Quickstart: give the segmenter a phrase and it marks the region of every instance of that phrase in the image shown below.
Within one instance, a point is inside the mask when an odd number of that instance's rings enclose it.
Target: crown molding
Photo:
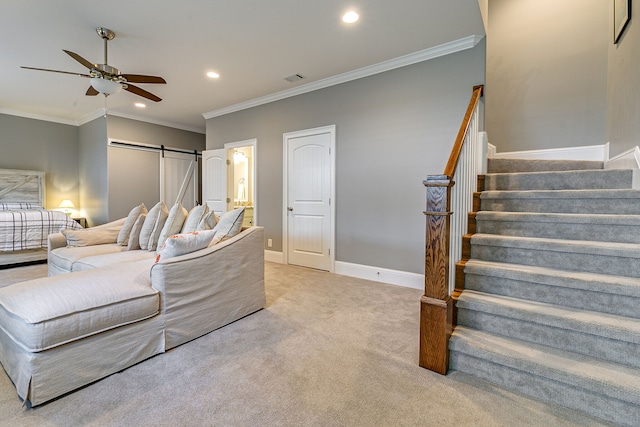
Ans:
[[[56,117],[36,114],[15,110],[4,108],[0,108],[0,114],[3,114],[15,116],[32,119],[53,122],[68,125],[78,126],[77,121]]]
[[[108,116],[114,116],[133,120],[152,124],[159,125],[181,130],[188,131],[201,134],[205,134],[205,127],[201,128],[191,127],[175,123],[159,120],[150,119],[133,115],[128,114],[120,113],[116,111],[108,111]]]
[[[402,67],[444,56],[474,47],[485,37],[481,35],[473,35],[464,38],[423,50],[348,72],[268,95],[207,112],[202,114],[205,119],[209,119],[231,113],[314,91],[358,79],[381,73]]]
[[[130,115],[107,110],[101,108],[85,116],[79,120],[72,120],[49,116],[35,114],[14,110],[4,108],[0,108],[0,114],[4,114],[32,119],[52,122],[62,124],[76,126],[78,127],[97,119],[105,115],[115,116],[142,122],[154,124],[201,134],[205,134],[205,128],[200,128],[190,127],[179,124],[150,119],[134,115]]]
[[[77,126],[81,126],[92,121],[101,117],[105,116],[107,112],[105,108],[101,108],[85,116],[77,122]]]

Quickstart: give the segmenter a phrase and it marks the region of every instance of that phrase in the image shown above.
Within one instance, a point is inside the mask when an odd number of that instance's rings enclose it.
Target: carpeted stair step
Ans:
[[[469,290],[462,293],[457,302],[457,318],[460,325],[521,340],[581,354],[615,363],[627,365],[636,368],[640,368],[640,319],[636,319],[561,306],[557,305],[495,295]]]
[[[465,291],[470,290],[547,303],[635,318],[640,318],[640,279],[635,278],[570,271],[541,267],[529,266],[483,261],[472,259],[465,264]]]
[[[525,172],[554,171],[581,170],[599,169],[603,169],[604,165],[602,161],[563,160],[526,159],[488,158],[487,173],[502,173]]]
[[[570,171],[535,172],[519,173],[498,173],[486,174],[484,180],[484,190],[511,190],[515,191],[530,190],[571,190],[594,189],[626,189],[635,188],[638,170],[608,169],[599,169],[597,170]]]
[[[529,343],[459,326],[454,331],[450,341],[450,369],[470,374],[502,387],[522,393],[544,401],[568,407],[621,426],[640,426],[640,370],[610,363],[586,356],[560,350],[546,346]]]
[[[640,245],[636,244],[587,241],[578,241],[554,239],[505,236],[483,234],[476,234],[471,237],[471,259],[562,269],[570,271],[577,271],[628,277],[640,277]]]
[[[477,233],[525,237],[533,237],[554,238],[572,240],[586,240],[628,243],[640,243],[640,215],[584,214],[549,213],[506,212],[480,211],[475,216]]]
[[[519,191],[483,191],[480,196],[480,210],[487,211],[549,213],[607,214],[640,215],[640,190],[628,189],[613,189],[611,190],[541,190]]]

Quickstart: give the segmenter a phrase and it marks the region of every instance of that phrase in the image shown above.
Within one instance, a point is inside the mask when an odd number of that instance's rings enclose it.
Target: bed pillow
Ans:
[[[131,210],[128,215],[121,229],[117,238],[117,243],[123,246],[127,246],[130,235],[131,230],[134,224],[139,217],[142,213],[146,214],[147,210],[146,206],[142,203]]]
[[[232,237],[239,233],[242,227],[244,216],[245,206],[237,209],[224,213],[220,218],[217,224],[213,230],[215,233],[214,239],[218,241],[223,241]]]
[[[62,229],[61,232],[67,240],[67,246],[87,246],[105,244],[115,243],[120,229],[119,227],[110,227],[106,228],[71,229]]]
[[[212,230],[207,230],[203,231],[196,231],[188,233],[173,235],[167,238],[162,246],[158,249],[158,254],[156,258],[156,262],[181,255],[187,254],[208,247],[214,236],[215,232]]]
[[[160,201],[151,209],[148,212],[141,229],[139,239],[140,249],[152,251],[156,250],[158,238],[167,219],[169,213],[163,201]]]
[[[131,229],[131,230],[127,247],[127,250],[136,250],[140,249],[139,236],[147,214],[145,213],[141,213],[136,220]]]
[[[170,211],[167,219],[162,230],[158,239],[157,246],[160,247],[169,236],[180,233],[183,227],[183,225],[188,215],[188,211],[184,208],[180,202],[178,202],[172,207]]]
[[[199,223],[197,227],[197,230],[210,230],[214,229],[217,224],[219,218],[215,215],[214,211],[210,211],[206,214],[205,214]]]
[[[191,232],[196,231],[200,222],[203,218],[209,211],[208,206],[205,204],[196,206],[190,210],[186,220],[180,233],[187,233]]]

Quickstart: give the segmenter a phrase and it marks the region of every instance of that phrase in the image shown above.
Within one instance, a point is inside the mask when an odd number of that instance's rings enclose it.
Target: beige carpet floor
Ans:
[[[597,426],[598,422],[574,412],[528,399],[454,372],[444,377],[418,367],[419,305],[421,291],[296,267],[266,263],[267,308],[200,338],[36,408],[23,409],[8,376],[0,372],[0,426],[578,426]],[[19,280],[46,275],[46,265],[0,271],[0,286]]]

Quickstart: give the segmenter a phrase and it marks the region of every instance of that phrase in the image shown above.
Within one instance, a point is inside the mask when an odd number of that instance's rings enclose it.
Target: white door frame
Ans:
[[[257,161],[258,157],[257,150],[257,139],[251,139],[247,140],[228,143],[224,143],[224,147],[227,151],[231,149],[240,148],[249,146],[253,147],[253,162],[252,168],[253,180],[252,184],[253,186],[252,191],[253,189],[253,225],[258,225],[258,194],[257,187],[258,183],[257,166]]]
[[[288,140],[292,138],[296,138],[314,135],[321,133],[330,133],[330,158],[329,162],[331,170],[330,175],[331,182],[330,189],[330,210],[331,214],[330,223],[330,232],[329,253],[330,265],[329,272],[335,272],[335,222],[336,202],[335,191],[336,187],[335,172],[336,172],[335,163],[336,125],[331,125],[309,129],[285,133],[283,135],[283,204],[282,208],[283,216],[283,233],[282,237],[283,255],[283,263],[288,265],[288,217],[287,213],[288,201]]]

